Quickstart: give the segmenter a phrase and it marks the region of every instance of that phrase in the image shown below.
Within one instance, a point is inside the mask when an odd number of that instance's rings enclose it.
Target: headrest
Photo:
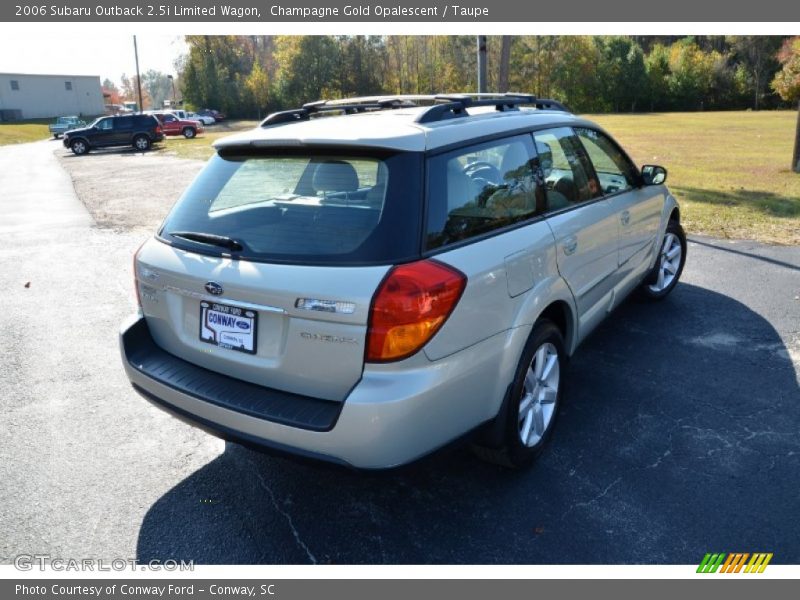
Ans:
[[[320,192],[349,192],[356,191],[359,186],[358,176],[354,167],[349,162],[338,160],[331,160],[317,164],[312,180],[312,185],[315,191]]]

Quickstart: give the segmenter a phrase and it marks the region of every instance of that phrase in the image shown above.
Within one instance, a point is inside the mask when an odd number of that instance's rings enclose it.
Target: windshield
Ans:
[[[393,263],[419,255],[421,156],[413,153],[388,154],[324,152],[320,153],[287,149],[279,153],[214,156],[180,199],[166,219],[159,233],[163,240],[189,250],[214,254],[234,252],[241,259],[281,262],[363,264]]]

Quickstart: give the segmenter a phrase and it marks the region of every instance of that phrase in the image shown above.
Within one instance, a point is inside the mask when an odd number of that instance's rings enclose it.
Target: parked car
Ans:
[[[202,115],[198,113],[192,112],[187,113],[187,118],[194,120],[199,121],[205,125],[211,125],[216,123],[216,119],[210,115]]]
[[[225,119],[227,117],[222,113],[213,109],[205,109],[198,111],[199,116],[200,115],[213,117],[217,123]]]
[[[62,135],[68,131],[86,126],[86,122],[82,120],[77,116],[62,116],[57,118],[56,122],[48,126],[50,133],[53,134],[54,139],[58,139]]]
[[[202,122],[191,120],[180,119],[175,115],[171,113],[161,112],[154,112],[153,115],[158,119],[161,124],[163,132],[167,136],[173,136],[182,135],[188,139],[194,138],[200,133],[204,133],[204,127]]]
[[[138,151],[148,151],[154,143],[164,139],[164,133],[158,120],[151,115],[143,114],[121,116],[110,116],[98,118],[90,126],[70,131],[64,135],[63,145],[77,155],[83,155],[96,148],[122,146],[132,146]]]
[[[181,109],[177,109],[169,111],[170,112],[179,118],[185,120],[198,120],[196,119],[191,119],[189,115],[189,111],[188,111]]]
[[[518,95],[362,98],[318,103],[268,116],[259,128],[216,141],[216,153],[169,213],[161,227],[134,255],[134,277],[139,310],[120,330],[123,365],[135,389],[156,405],[219,436],[254,446],[369,469],[401,466],[466,436],[481,456],[516,468],[530,464],[550,439],[568,375],[567,361],[587,335],[631,293],[660,301],[676,287],[687,255],[678,204],[665,185],[666,169],[652,164],[638,169],[617,142],[598,125],[569,113],[559,102]],[[345,115],[315,118],[332,111]]]

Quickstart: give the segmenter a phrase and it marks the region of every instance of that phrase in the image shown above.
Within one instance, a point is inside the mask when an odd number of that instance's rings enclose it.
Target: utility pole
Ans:
[[[486,63],[487,55],[487,36],[483,35],[477,36],[477,41],[478,87],[478,93],[485,93],[487,90],[487,67]]]
[[[138,49],[137,45],[136,34],[133,37],[135,57],[136,69],[137,90],[138,96],[138,106],[139,112],[143,111],[142,95],[141,86],[141,81],[139,69]]]

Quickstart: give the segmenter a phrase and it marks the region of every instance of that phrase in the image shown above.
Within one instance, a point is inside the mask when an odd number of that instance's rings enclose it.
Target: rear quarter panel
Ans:
[[[528,331],[544,309],[554,300],[562,300],[573,306],[572,296],[558,273],[553,234],[546,222],[541,220],[521,228],[472,243],[466,246],[438,254],[434,258],[457,268],[468,276],[468,284],[456,308],[442,329],[426,347],[425,351],[430,360],[436,360],[468,347],[499,333],[517,329]]]

